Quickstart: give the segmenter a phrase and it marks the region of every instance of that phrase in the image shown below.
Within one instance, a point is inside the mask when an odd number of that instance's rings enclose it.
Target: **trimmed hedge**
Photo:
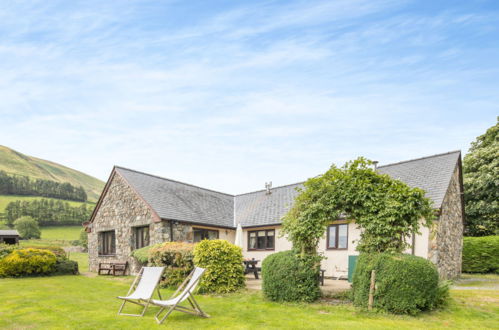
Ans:
[[[464,237],[463,244],[462,271],[468,273],[499,273],[499,236],[485,236],[483,237]]]
[[[151,245],[138,249],[137,249],[132,252],[132,256],[141,264],[143,265],[147,265],[149,261],[149,254],[151,249],[158,247],[162,244],[161,243],[159,244]]]
[[[270,300],[275,301],[297,301],[312,302],[320,298],[321,294],[319,286],[319,259],[316,257],[301,257],[291,250],[272,254],[265,258],[262,264],[262,275],[263,281],[262,288],[264,296]]]
[[[178,287],[194,268],[193,258],[194,258],[193,254],[194,244],[181,242],[168,242],[156,245],[150,248],[149,253],[149,265],[154,266],[164,266],[165,269],[161,283],[162,287]]]
[[[244,270],[243,263],[242,252],[241,248],[226,241],[227,240],[204,240],[196,244],[194,251],[194,261],[195,265],[206,269],[199,286],[199,292],[204,293],[224,293],[233,292],[245,286]]]
[[[57,259],[56,255],[52,252],[47,250],[30,248],[13,250],[10,254],[0,260],[0,277],[17,277],[29,275],[40,275],[49,274],[54,272]]]
[[[360,254],[353,278],[353,300],[355,305],[367,309],[370,284],[371,270],[376,270],[376,289],[374,295],[374,308],[397,314],[409,314],[413,315],[425,310],[431,310],[442,304],[448,291],[448,286],[439,286],[439,278],[437,269],[430,261],[420,257],[404,254]]]

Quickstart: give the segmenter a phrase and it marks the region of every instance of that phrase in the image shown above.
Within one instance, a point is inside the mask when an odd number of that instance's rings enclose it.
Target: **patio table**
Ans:
[[[255,279],[259,279],[258,275],[258,271],[256,266],[259,261],[259,260],[252,259],[250,260],[243,260],[243,262],[245,266],[245,274],[252,273],[254,274],[255,278]]]

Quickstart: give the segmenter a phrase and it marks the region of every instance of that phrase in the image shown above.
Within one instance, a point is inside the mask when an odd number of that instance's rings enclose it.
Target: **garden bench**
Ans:
[[[125,275],[128,267],[128,262],[109,262],[105,263],[99,263],[98,275],[111,275],[112,274],[113,276],[120,275]],[[104,272],[108,273],[104,274]]]

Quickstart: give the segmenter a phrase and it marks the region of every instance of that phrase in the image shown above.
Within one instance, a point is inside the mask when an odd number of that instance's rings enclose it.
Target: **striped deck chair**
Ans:
[[[158,286],[164,267],[142,267],[142,268],[132,284],[126,296],[120,296],[116,298],[124,300],[120,308],[119,307],[118,315],[138,316],[143,316],[151,301],[155,290],[157,290],[159,298],[162,299],[160,293]],[[141,314],[126,314],[122,312],[126,302],[128,302],[139,305],[144,307]]]
[[[156,321],[160,324],[175,310],[182,312],[200,316],[203,317],[208,317],[210,316],[203,312],[192,294],[199,282],[201,277],[206,270],[202,268],[196,267],[195,268],[179,287],[169,300],[151,300],[151,304],[161,307],[160,311],[155,316]],[[186,300],[190,303],[190,307],[180,306],[179,304]],[[160,319],[160,315],[166,308],[168,310],[165,315]]]

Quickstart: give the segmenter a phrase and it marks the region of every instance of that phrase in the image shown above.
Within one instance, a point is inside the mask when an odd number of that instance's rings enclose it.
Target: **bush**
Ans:
[[[353,297],[354,305],[365,308],[367,307],[369,294],[371,271],[376,270],[376,286],[373,307],[382,310],[397,314],[409,314],[414,315],[421,311],[434,309],[443,302],[438,300],[446,299],[445,288],[439,287],[439,279],[436,267],[429,261],[420,257],[403,254],[361,254],[357,263],[353,279]]]
[[[57,259],[55,254],[50,251],[46,250],[30,248],[21,249],[15,250],[1,260],[0,258],[0,277],[16,277],[30,275],[38,275],[49,274],[54,272]]]
[[[224,293],[233,292],[245,286],[244,270],[243,263],[242,252],[241,248],[224,240],[216,239],[218,240],[204,240],[196,244],[194,251],[194,261],[195,265],[206,269],[205,273],[199,285],[199,292],[204,293]]]
[[[316,300],[322,295],[319,286],[319,269],[318,265],[320,260],[317,256],[310,256],[302,257],[296,254],[295,251],[284,251],[272,254],[265,258],[262,264],[262,274],[263,282],[262,289],[265,297],[273,301],[299,301],[312,302]]]
[[[67,259],[63,259],[61,260],[57,260],[55,267],[55,269],[54,274],[59,275],[71,275],[69,274],[75,275],[79,273],[78,267],[78,263],[75,261]]]
[[[463,241],[462,271],[469,273],[499,273],[499,236],[485,236],[483,237],[465,237]]]
[[[88,248],[88,233],[86,232],[86,228],[83,228],[80,232],[78,243],[78,245],[81,245],[85,250],[85,252]]]
[[[8,255],[15,250],[19,249],[20,248],[16,245],[6,244],[0,244],[0,259]]]
[[[132,252],[132,256],[141,264],[143,265],[147,265],[149,260],[149,257],[151,249],[159,247],[162,244],[154,244],[156,245],[151,245],[138,249],[137,249]]]
[[[39,249],[43,250],[47,250],[55,254],[55,255],[58,260],[62,260],[67,259],[67,255],[63,248],[56,246],[26,246],[25,248]]]
[[[194,244],[179,242],[167,242],[152,247],[149,251],[149,265],[154,266],[164,266],[165,270],[163,274],[163,278],[161,284],[165,287],[178,287],[194,268],[193,257],[193,252]]]
[[[27,216],[23,216],[15,220],[14,223],[15,228],[19,233],[20,237],[24,239],[39,238],[40,238],[41,234],[38,224],[38,222],[31,217]]]

